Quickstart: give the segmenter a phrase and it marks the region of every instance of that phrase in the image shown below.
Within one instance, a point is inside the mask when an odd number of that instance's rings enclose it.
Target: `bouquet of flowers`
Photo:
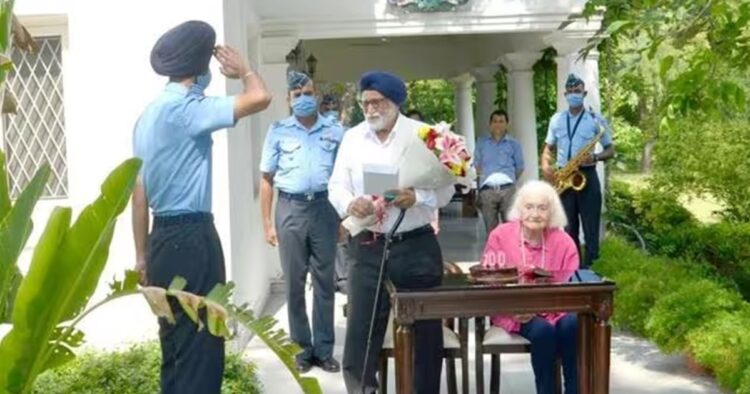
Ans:
[[[449,124],[442,122],[436,125],[425,125],[420,127],[411,135],[402,136],[393,142],[400,153],[394,165],[398,168],[399,188],[438,189],[448,185],[461,184],[468,188],[475,177],[471,163],[471,157],[466,147],[464,138],[452,132]],[[348,217],[342,224],[353,236],[370,226],[383,223],[385,217],[386,203],[382,196],[372,196],[376,209],[376,213],[366,218]]]
[[[450,125],[444,122],[442,122],[434,126],[430,126],[426,125],[418,129],[417,135],[424,145],[438,160],[441,165],[453,176],[452,183],[460,183],[466,186],[470,185],[473,177],[469,177],[471,170],[471,157],[465,145],[464,137],[457,135],[450,130]],[[445,173],[444,172],[433,174],[437,177]],[[434,171],[439,172],[436,168]]]

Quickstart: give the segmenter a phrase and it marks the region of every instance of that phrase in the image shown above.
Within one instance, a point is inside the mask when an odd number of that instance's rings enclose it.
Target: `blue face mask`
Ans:
[[[339,112],[335,110],[330,110],[323,113],[323,116],[330,118],[334,120],[338,120],[339,116]]]
[[[195,82],[191,87],[191,91],[195,93],[203,93],[210,83],[212,78],[210,70],[207,70],[205,73],[197,76]]]
[[[303,117],[307,117],[312,115],[316,112],[317,108],[317,104],[316,100],[314,96],[302,95],[298,97],[293,99],[291,104],[293,112],[295,116]]]
[[[570,107],[577,108],[583,106],[584,99],[584,95],[581,93],[567,93],[565,97]]]

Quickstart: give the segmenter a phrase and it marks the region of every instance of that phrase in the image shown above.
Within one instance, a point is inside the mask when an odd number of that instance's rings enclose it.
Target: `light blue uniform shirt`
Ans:
[[[475,160],[481,171],[479,186],[500,186],[506,183],[515,183],[517,171],[522,171],[524,168],[524,163],[521,145],[512,137],[506,134],[501,140],[497,141],[490,136],[485,136],[477,142],[475,150]],[[506,176],[498,176],[494,174],[502,174]]]
[[[273,174],[273,181],[276,188],[287,193],[309,193],[327,190],[328,181],[331,175],[338,148],[342,139],[343,131],[339,124],[331,119],[318,114],[315,124],[308,130],[293,116],[272,124],[266,136],[260,164],[260,171],[266,173]]]
[[[586,110],[577,116],[573,116],[568,110],[554,114],[549,123],[547,136],[545,140],[546,145],[556,146],[557,154],[557,166],[562,167],[599,133],[600,126],[605,132],[600,141],[601,145],[605,148],[612,144],[611,128],[607,121],[599,115]],[[571,140],[569,133],[572,138],[572,147]],[[575,123],[579,123],[577,127]]]
[[[196,212],[211,212],[211,172],[212,132],[234,126],[234,97],[207,97],[195,89],[189,91],[185,86],[178,83],[168,83],[164,90],[145,110],[136,124],[133,139],[134,155],[143,160],[141,175],[150,206],[156,216],[168,216]]]

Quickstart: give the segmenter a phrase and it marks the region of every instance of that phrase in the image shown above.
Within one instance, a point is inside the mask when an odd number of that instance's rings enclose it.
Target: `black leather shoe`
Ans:
[[[314,360],[315,365],[327,372],[335,373],[340,371],[340,366],[339,362],[332,357],[330,357],[325,360],[321,360],[317,359]]]
[[[296,367],[299,373],[305,373],[309,372],[312,367],[312,364],[310,360],[301,359],[297,359],[299,360],[296,360]]]

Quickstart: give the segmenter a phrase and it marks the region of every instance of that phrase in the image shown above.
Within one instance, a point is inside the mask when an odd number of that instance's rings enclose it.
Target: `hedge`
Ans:
[[[46,372],[37,379],[33,390],[33,394],[108,394],[112,393],[125,394],[151,394],[159,392],[161,353],[158,344],[150,342],[133,346],[125,351],[117,352],[90,352],[81,354],[72,361],[58,368]],[[253,394],[262,392],[260,383],[256,377],[254,365],[242,360],[238,355],[228,354],[226,358],[222,393],[230,394],[243,393]]]
[[[593,267],[596,271],[614,280],[618,287],[615,297],[613,321],[615,325],[651,339],[662,351],[689,353],[702,365],[714,373],[719,384],[728,389],[750,394],[750,305],[731,284],[707,271],[701,264],[689,260],[647,255],[624,240],[614,237],[608,237],[603,244],[600,258]]]

